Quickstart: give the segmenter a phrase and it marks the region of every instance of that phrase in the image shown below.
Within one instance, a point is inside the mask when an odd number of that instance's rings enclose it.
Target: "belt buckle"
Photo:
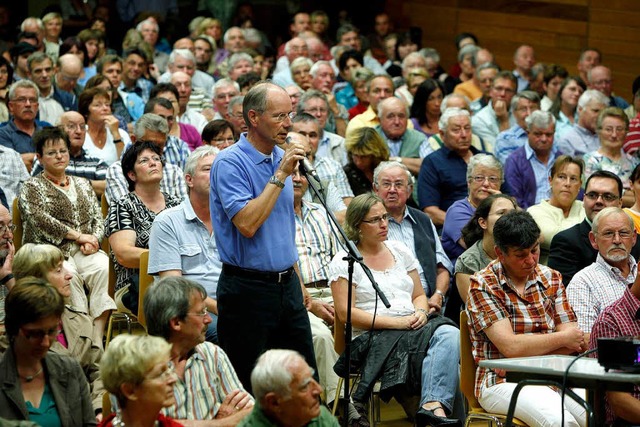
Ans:
[[[280,271],[282,272],[278,272],[278,284],[282,283],[284,278],[287,273],[287,271]]]

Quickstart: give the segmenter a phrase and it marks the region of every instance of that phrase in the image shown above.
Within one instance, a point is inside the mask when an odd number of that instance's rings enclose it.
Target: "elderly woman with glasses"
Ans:
[[[118,405],[118,411],[101,422],[100,427],[122,427],[127,426],[150,427],[179,427],[183,425],[161,414],[161,409],[173,405],[175,401],[173,390],[177,378],[170,354],[171,345],[162,338],[153,336],[121,334],[114,338],[105,352],[100,365],[100,369],[106,390],[116,398]]]
[[[459,331],[450,320],[436,313],[435,308],[430,308],[418,274],[418,260],[402,242],[387,240],[388,226],[388,215],[382,199],[370,192],[354,198],[347,209],[345,227],[347,237],[355,243],[378,285],[389,300],[391,307],[385,309],[360,264],[356,265],[353,276],[353,298],[351,302],[351,320],[354,328],[353,355],[352,364],[361,366],[362,378],[353,396],[354,405],[360,412],[377,379],[382,375],[381,397],[388,400],[392,395],[421,396],[420,405],[417,409],[416,420],[418,426],[456,424],[458,420],[447,418],[452,412],[458,383]],[[330,263],[330,280],[337,321],[346,321],[349,268],[341,250]],[[344,368],[339,359],[337,367]],[[376,350],[369,353],[369,347]]]
[[[59,354],[70,356],[79,362],[90,386],[91,397],[97,421],[102,420],[102,399],[104,390],[100,376],[98,364],[102,355],[102,341],[95,341],[92,337],[92,318],[68,305],[66,305],[61,317],[59,335],[51,346],[50,351]],[[29,276],[45,280],[58,291],[65,301],[69,300],[71,293],[71,272],[64,267],[64,255],[57,247],[45,244],[39,245],[28,243],[21,247],[15,255],[13,270],[16,281]]]
[[[493,194],[498,194],[504,179],[502,165],[494,156],[486,154],[476,154],[470,160],[467,167],[467,174],[468,196],[453,203],[446,212],[442,233],[442,244],[445,251],[454,265],[457,259],[467,248],[462,236],[462,229],[469,221],[482,200]]]
[[[111,204],[105,222],[107,229],[105,234],[109,239],[111,254],[116,274],[115,299],[120,310],[138,313],[138,291],[140,255],[148,246],[151,227],[156,215],[166,209],[178,205],[180,200],[160,191],[160,186],[164,165],[164,159],[157,144],[149,141],[139,141],[127,149],[122,159],[122,170],[128,184],[129,193],[116,202]]]
[[[24,182],[19,199],[19,208],[24,221],[23,243],[49,244],[59,247],[65,256],[67,268],[73,273],[72,290],[70,303],[77,309],[90,315],[94,323],[94,338],[97,343],[101,341],[110,311],[117,308],[108,293],[108,257],[100,248],[100,242],[104,235],[104,226],[102,214],[97,198],[89,180],[65,174],[70,160],[70,142],[66,133],[59,128],[45,128],[35,134],[33,139],[37,152],[36,156],[44,172]]]
[[[18,281],[8,294],[5,305],[6,315],[5,320],[6,332],[9,339],[9,347],[0,358],[0,383],[4,385],[0,390],[0,417],[9,420],[28,420],[42,426],[96,426],[96,420],[85,375],[77,361],[70,357],[49,351],[53,343],[59,340],[61,328],[61,318],[64,311],[64,300],[61,294],[44,280],[28,277]]]

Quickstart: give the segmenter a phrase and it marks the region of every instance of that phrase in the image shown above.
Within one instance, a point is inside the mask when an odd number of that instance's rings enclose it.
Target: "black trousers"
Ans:
[[[223,271],[218,281],[217,296],[219,316],[218,323],[218,336],[220,345],[229,357],[241,382],[247,391],[251,391],[250,375],[257,359],[265,350],[278,348],[295,350],[303,356],[310,367],[317,371],[309,320],[297,274],[292,274],[290,280],[278,284],[259,278],[240,277]]]

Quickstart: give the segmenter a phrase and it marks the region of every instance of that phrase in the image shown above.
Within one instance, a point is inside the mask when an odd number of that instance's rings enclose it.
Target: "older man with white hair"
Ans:
[[[378,105],[378,116],[381,123],[374,128],[383,138],[387,144],[390,152],[391,160],[405,164],[412,174],[418,175],[424,157],[433,152],[424,134],[413,129],[408,129],[409,108],[401,99],[394,97],[383,99]]]
[[[273,79],[275,83],[283,87],[293,83],[293,81],[289,66],[294,60],[300,57],[309,57],[309,49],[306,40],[300,37],[296,36],[285,43],[284,50],[285,55],[278,59],[274,72]]]
[[[153,61],[159,73],[165,73],[169,57],[168,53],[158,50],[159,33],[160,29],[157,21],[153,18],[147,18],[139,23],[136,27],[136,29],[142,36],[144,41],[148,43],[153,50]]]
[[[577,110],[579,118],[577,123],[563,134],[557,142],[558,149],[564,154],[575,156],[582,158],[586,153],[597,150],[600,146],[600,142],[596,130],[597,119],[600,112],[609,105],[609,99],[601,92],[590,88],[579,97]]]
[[[238,427],[269,426],[289,426],[293,427],[312,426],[339,427],[339,423],[324,406],[320,404],[319,398],[322,391],[320,384],[314,379],[314,371],[300,354],[291,350],[276,349],[267,351],[260,356],[251,374],[251,383],[256,403],[250,415],[239,423]]]
[[[228,107],[231,99],[239,95],[240,95],[240,88],[237,82],[234,81],[229,78],[224,78],[217,81],[214,86],[213,99],[214,108],[216,112],[213,118],[215,120],[222,119],[229,120],[228,111]]]
[[[214,81],[213,77],[197,69],[195,56],[189,49],[174,49],[169,56],[166,72],[160,76],[159,81],[165,83],[170,82],[172,74],[178,71],[186,72],[191,78],[192,87],[202,89],[208,98],[212,97]]]

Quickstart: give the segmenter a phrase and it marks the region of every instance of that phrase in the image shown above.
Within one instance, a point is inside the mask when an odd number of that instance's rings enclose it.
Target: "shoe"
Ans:
[[[359,415],[359,418],[355,418],[349,417],[349,425],[353,427],[370,427],[370,423],[369,423],[367,410],[364,404],[357,402],[353,402],[353,406]],[[350,414],[351,416],[351,409]]]
[[[431,427],[446,426],[461,426],[461,422],[457,419],[442,417],[438,416],[434,413],[437,408],[429,410],[422,407],[417,411],[415,419],[416,419],[416,426],[418,427],[433,426]]]

